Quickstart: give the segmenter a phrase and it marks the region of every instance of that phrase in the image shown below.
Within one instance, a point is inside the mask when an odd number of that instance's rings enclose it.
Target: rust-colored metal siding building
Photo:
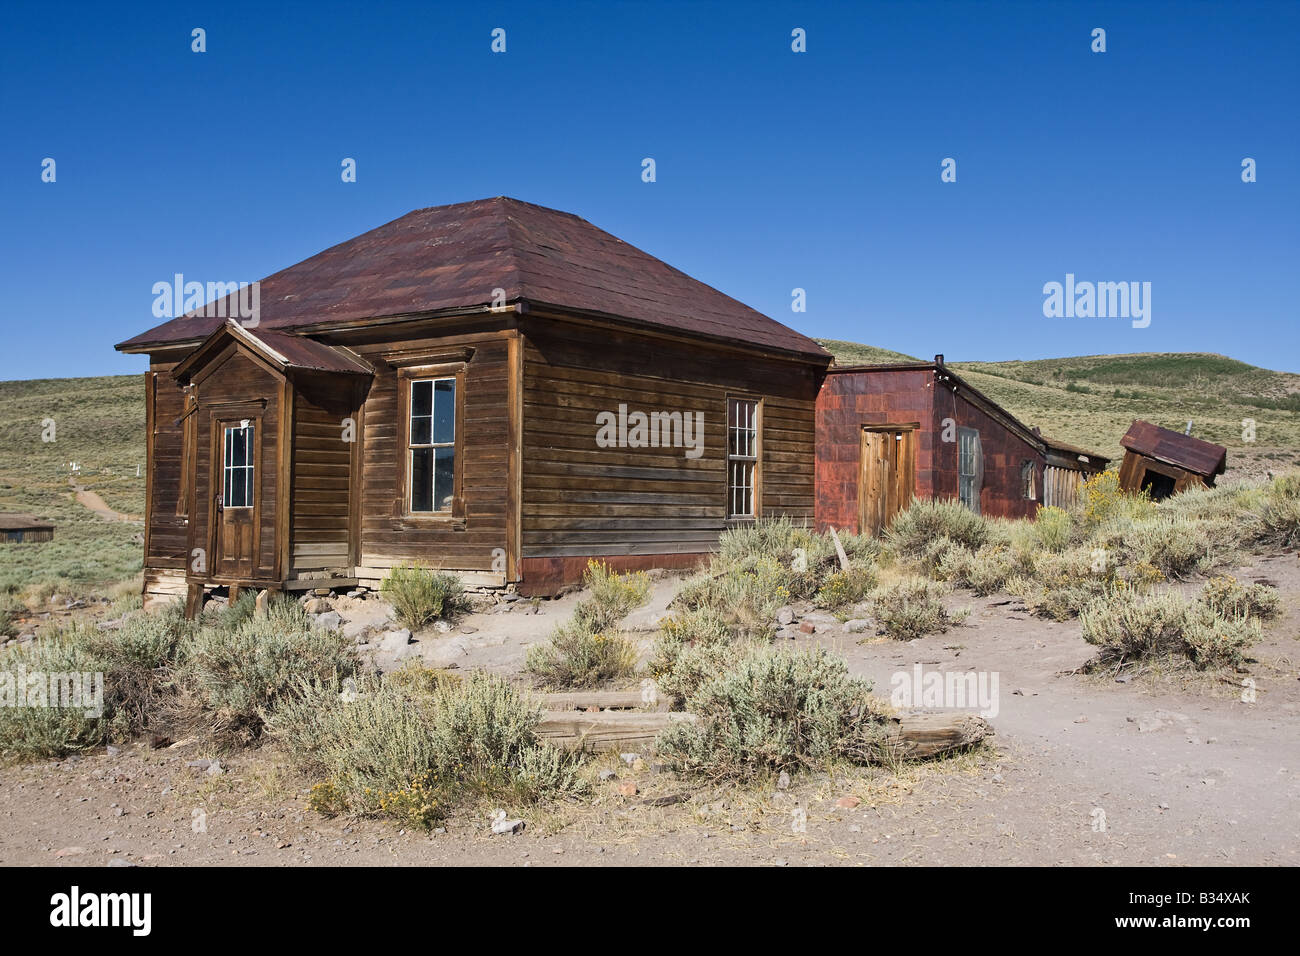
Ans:
[[[1032,517],[1042,504],[1066,505],[1070,485],[1058,479],[1045,485],[1049,460],[1058,472],[1070,471],[1073,482],[1106,468],[1107,458],[1044,438],[956,375],[937,355],[935,361],[830,368],[824,378],[817,401],[816,467],[818,528],[845,528],[877,534],[914,498],[955,498],[979,514],[1006,518]]]

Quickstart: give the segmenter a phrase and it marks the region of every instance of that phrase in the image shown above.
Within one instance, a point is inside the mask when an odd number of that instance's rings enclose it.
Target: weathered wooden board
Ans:
[[[698,719],[694,714],[674,712],[608,711],[593,714],[566,709],[546,711],[537,729],[538,737],[571,749],[601,750],[650,748],[658,735],[676,722],[693,722]],[[904,715],[892,719],[886,733],[884,743],[892,759],[917,760],[972,746],[993,735],[993,730],[986,720],[975,715],[943,713]],[[549,695],[547,701],[564,698],[569,695]]]
[[[567,711],[546,711],[536,731],[539,738],[570,749],[609,750],[647,749],[652,746],[657,736],[674,722],[695,722],[695,715],[682,713],[663,713],[628,711],[610,711],[598,713]]]
[[[993,729],[984,718],[970,714],[934,713],[926,714],[902,715],[893,719],[886,740],[894,755],[906,759],[925,759],[953,750],[971,746],[995,734]]]

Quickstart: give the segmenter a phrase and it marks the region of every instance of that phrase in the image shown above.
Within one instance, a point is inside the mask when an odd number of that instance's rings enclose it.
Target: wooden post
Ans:
[[[188,583],[185,610],[185,618],[189,620],[194,620],[202,609],[203,588],[202,584],[195,582]]]

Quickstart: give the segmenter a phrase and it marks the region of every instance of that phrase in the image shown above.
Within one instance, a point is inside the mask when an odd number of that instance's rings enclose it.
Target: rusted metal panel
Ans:
[[[1119,443],[1129,452],[1175,466],[1197,475],[1207,478],[1223,473],[1226,467],[1226,457],[1227,451],[1225,447],[1140,420],[1135,420]]]

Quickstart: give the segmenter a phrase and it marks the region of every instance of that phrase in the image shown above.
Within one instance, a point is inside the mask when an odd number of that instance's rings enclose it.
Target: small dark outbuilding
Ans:
[[[1227,451],[1225,447],[1136,419],[1120,442],[1126,452],[1119,474],[1120,489],[1131,494],[1148,489],[1153,499],[1159,500],[1191,488],[1213,486],[1216,476],[1225,472]]]
[[[0,541],[27,543],[49,541],[53,539],[55,526],[51,523],[43,521],[31,515],[15,513],[0,513]]]

